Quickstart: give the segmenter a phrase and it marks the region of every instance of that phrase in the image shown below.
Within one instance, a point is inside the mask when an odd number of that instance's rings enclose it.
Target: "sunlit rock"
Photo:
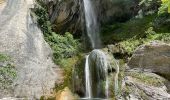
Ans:
[[[134,53],[128,64],[129,67],[132,68],[137,68],[146,69],[150,70],[150,71],[158,74],[161,75],[166,78],[170,80],[170,45],[168,44],[157,41],[154,41],[149,44],[140,46]]]
[[[39,98],[43,95],[47,95],[50,94],[56,82],[59,82],[60,76],[59,71],[60,73],[60,69],[53,63],[51,58],[52,56],[52,52],[50,48],[43,38],[43,34],[42,33],[35,23],[32,21],[32,17],[30,15],[30,7],[33,7],[33,0],[7,0],[5,6],[0,12],[0,52],[4,53],[11,56],[14,60],[15,65],[16,63],[17,74],[17,78],[14,85],[14,89],[13,93],[10,94],[13,96],[20,97],[24,97],[32,99],[35,98]],[[7,95],[3,95],[4,98]]]

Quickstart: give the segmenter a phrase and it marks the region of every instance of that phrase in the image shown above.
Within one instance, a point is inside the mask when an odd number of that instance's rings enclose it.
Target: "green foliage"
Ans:
[[[45,2],[41,0],[37,0],[37,5],[35,5],[35,9],[33,9],[33,13],[35,14],[31,14],[36,18],[38,23],[40,27],[43,32],[45,39],[49,44],[51,47],[53,51],[53,54],[54,62],[58,64],[61,60],[66,58],[70,58],[77,54],[78,54],[78,53],[80,49],[80,42],[79,44],[78,40],[75,40],[72,35],[68,32],[65,33],[65,35],[61,35],[54,32],[53,33],[51,22],[49,21],[49,17],[47,12],[47,8],[44,3]]]
[[[72,77],[74,69],[72,68],[79,67],[78,69],[81,69],[80,66],[76,66],[82,61],[81,58],[82,60],[82,55],[77,55],[79,56],[75,56],[71,58],[66,59],[62,59],[59,63],[60,67],[61,65],[64,71],[64,83],[60,84],[57,85],[57,83],[55,89],[56,91],[64,89],[66,87],[70,87],[68,88],[72,89],[72,81],[73,75]]]
[[[36,0],[36,4],[34,8],[34,10],[33,8],[31,15],[32,13],[33,18],[37,20],[39,26],[44,34],[45,37],[49,37],[47,36],[50,35],[52,33],[52,29],[51,24],[49,20],[49,17],[47,12],[47,8],[45,4],[44,5],[44,1],[40,0]]]
[[[14,80],[16,77],[16,70],[14,66],[9,62],[10,57],[7,56],[3,54],[0,54],[0,64],[1,62],[0,69],[0,89],[2,90],[6,90],[11,88]]]
[[[164,13],[168,13],[166,12],[170,13],[170,1],[168,0],[161,0],[162,2],[162,3],[159,9],[158,13],[159,15]]]
[[[138,18],[134,18],[124,23],[118,23],[111,25],[107,25],[103,27],[102,32],[102,39],[105,44],[118,42],[122,41],[136,37],[137,38],[145,37],[145,30],[146,30],[153,25],[152,24],[152,23],[154,19],[157,16],[155,15],[151,15],[147,16],[141,19]]]
[[[142,14],[142,16],[149,15],[153,15],[151,14],[157,13],[158,9],[160,5],[160,0],[141,0],[139,3],[140,10],[139,10],[138,14]]]
[[[79,52],[80,48],[79,49],[80,45],[79,43],[76,39],[75,41],[73,37],[70,33],[67,32],[64,36],[54,33],[52,33],[52,35],[48,37],[48,42],[53,50],[53,53],[54,61],[59,63],[60,60],[64,58],[70,58],[77,54]]]
[[[123,49],[124,53],[126,53],[130,55],[132,54],[137,47],[143,44],[146,44],[154,40],[159,40],[161,41],[170,43],[170,33],[155,33],[157,32],[153,31],[153,27],[149,27],[151,28],[147,28],[149,29],[145,31],[145,33],[146,37],[141,38],[137,38],[137,37],[132,38],[119,42],[118,45]]]
[[[6,56],[8,55],[0,54],[0,62],[4,62],[10,60],[10,57]]]

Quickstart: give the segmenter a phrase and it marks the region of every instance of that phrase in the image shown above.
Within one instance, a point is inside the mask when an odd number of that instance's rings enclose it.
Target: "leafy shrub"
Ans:
[[[79,47],[80,45],[78,41],[76,39],[75,41],[73,37],[70,33],[66,32],[64,36],[58,34],[52,33],[52,35],[48,37],[48,42],[53,50],[53,53],[54,61],[57,62],[61,61],[61,59],[66,58],[70,58],[77,54],[79,51]]]
[[[42,31],[44,35],[45,40],[48,42],[51,47],[53,51],[53,55],[54,61],[55,63],[59,64],[59,62],[63,59],[72,57],[77,54],[80,49],[79,50],[80,42],[79,44],[78,40],[75,40],[72,35],[68,32],[65,33],[65,35],[61,35],[54,32],[53,33],[52,26],[52,25],[50,21],[49,20],[48,11],[44,1],[40,0],[37,0],[37,5],[36,3],[34,10],[33,8],[32,17],[33,15],[34,19],[37,19],[38,24]]]
[[[149,27],[151,28],[147,28],[149,29],[145,31],[145,33],[146,37],[140,38],[136,38],[136,37],[125,40],[118,43],[119,46],[123,49],[124,53],[126,53],[130,55],[132,54],[137,47],[143,44],[149,43],[150,42],[154,40],[159,40],[161,41],[170,43],[170,33],[156,33],[153,29],[153,27]]]
[[[158,14],[159,14],[168,13],[166,12],[170,13],[170,1],[168,0],[160,0],[162,1],[161,8],[160,6]]]
[[[0,62],[2,62],[10,60],[11,59],[7,56],[3,54],[0,54]]]
[[[160,5],[160,1],[158,0],[141,0],[139,4],[140,10],[141,13],[142,11],[143,15],[150,15],[156,13],[157,13],[158,9]]]
[[[16,77],[16,71],[15,67],[11,64],[9,59],[11,59],[9,57],[3,54],[0,54],[0,88],[1,90],[5,90],[10,89],[12,85],[14,80]]]

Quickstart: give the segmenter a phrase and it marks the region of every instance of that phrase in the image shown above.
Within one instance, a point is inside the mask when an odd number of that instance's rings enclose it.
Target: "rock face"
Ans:
[[[58,73],[59,72],[58,67],[53,63],[51,58],[52,54],[50,47],[48,45],[43,38],[43,35],[35,23],[34,24],[30,15],[30,11],[29,8],[34,6],[33,5],[33,0],[7,0],[6,3],[2,4],[6,7],[4,9],[0,10],[0,42],[0,52],[6,54],[10,56],[14,59],[14,63],[16,64],[17,74],[17,78],[14,85],[14,90],[12,94],[11,92],[11,96],[18,97],[26,97],[31,99],[36,98],[38,98],[43,95],[49,95],[51,91],[54,86],[55,82],[59,82],[60,76],[60,75],[55,72],[55,69]],[[4,98],[7,95],[3,95]]]
[[[75,36],[81,35],[82,31],[85,31],[85,21],[83,0],[47,0],[49,1],[48,4],[47,2],[50,19],[54,26],[54,30],[59,33],[64,33],[67,31],[72,33],[76,35]],[[110,20],[116,20],[115,17],[116,19],[121,21],[121,19],[127,20],[126,19],[126,17],[129,16],[133,16],[135,15],[137,11],[133,11],[136,10],[134,6],[138,6],[138,1],[134,0],[129,1],[121,0],[93,0],[92,2],[94,6],[94,10],[97,11],[97,20],[102,23],[110,22]]]
[[[82,4],[82,0],[57,0],[57,1],[49,3],[47,4],[50,6],[49,9],[49,13],[51,22],[55,25],[54,30],[59,33],[63,33],[67,32],[78,33],[80,34],[82,30],[81,24],[82,8],[81,9]]]
[[[136,68],[147,69],[153,72],[165,77],[166,78],[170,80],[170,45],[168,44],[163,43],[156,41],[154,41],[147,45],[140,46],[135,52],[129,62],[128,65],[131,68]]]

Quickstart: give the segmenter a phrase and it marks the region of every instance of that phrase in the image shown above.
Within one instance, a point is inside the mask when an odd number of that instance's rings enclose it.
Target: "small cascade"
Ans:
[[[108,98],[109,85],[108,72],[108,63],[106,57],[106,55],[100,50],[94,50],[89,54],[91,55],[86,56],[85,71],[85,80],[86,86],[85,84],[86,88],[86,98]],[[105,81],[104,85],[105,84],[103,88],[103,81],[104,83]]]
[[[94,9],[94,6],[93,6],[91,1],[89,0],[83,0],[84,6],[85,17],[86,27],[88,37],[91,43],[93,49],[100,48],[101,46],[101,42],[99,34],[99,23],[97,21],[96,13]]]
[[[110,82],[109,81],[108,70],[110,66],[110,65],[108,62],[107,55],[106,57],[105,53],[100,50],[93,50],[87,57],[86,55],[85,70],[85,90],[86,88],[85,97],[86,95],[85,99],[104,98],[106,99],[109,98],[109,86]],[[101,42],[99,32],[99,24],[97,20],[96,12],[94,8],[95,6],[91,3],[94,3],[90,0],[83,0],[84,5],[85,21],[86,25],[87,35],[90,41],[92,49],[96,49],[101,48]],[[119,68],[118,64],[116,64],[117,68],[117,72],[115,76],[115,94],[117,94],[118,90],[118,80]]]
[[[108,65],[106,65],[105,71],[106,81],[105,86],[105,90],[106,98],[109,98],[109,84],[108,71]],[[107,63],[106,62],[106,64],[107,64]]]
[[[92,95],[91,92],[92,94],[91,87],[91,80],[90,76],[91,78],[89,68],[89,62],[88,61],[89,55],[86,56],[85,70],[85,74],[86,88],[86,96],[87,98],[91,98],[92,96]]]
[[[118,95],[119,85],[118,77],[119,73],[119,63],[120,62],[116,61],[116,73],[114,79],[114,86],[115,96],[117,96]]]

